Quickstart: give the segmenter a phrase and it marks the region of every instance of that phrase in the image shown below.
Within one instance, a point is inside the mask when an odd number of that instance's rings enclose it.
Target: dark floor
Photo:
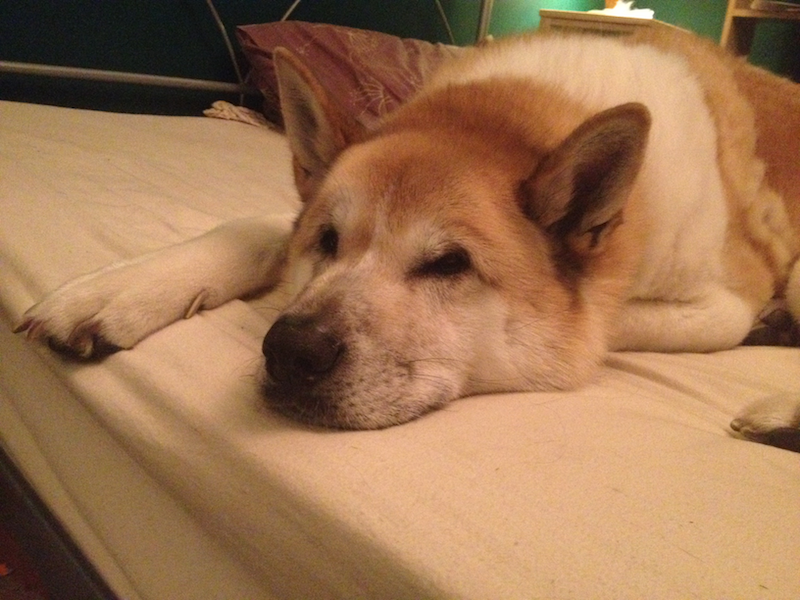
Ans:
[[[0,600],[113,600],[114,595],[71,541],[66,533],[24,480],[5,453],[0,447]]]
[[[14,536],[10,533],[0,524],[0,600],[42,600],[49,597],[39,576],[37,568],[30,557],[24,551],[16,541]]]

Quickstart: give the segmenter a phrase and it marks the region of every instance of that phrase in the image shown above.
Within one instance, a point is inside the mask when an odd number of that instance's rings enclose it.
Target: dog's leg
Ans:
[[[640,300],[628,300],[613,327],[615,332],[610,345],[612,350],[626,350],[668,352],[707,352],[731,348],[739,344],[750,330],[754,317],[753,310],[744,299],[722,287],[709,290],[690,301]]]
[[[28,338],[46,340],[54,349],[84,358],[132,347],[150,334],[179,319],[191,316],[200,309],[216,307],[232,299],[249,295],[278,283],[284,259],[284,250],[289,228],[286,220],[245,219],[223,225],[197,238],[127,261],[109,266],[64,284],[26,312],[16,332],[27,332]]]
[[[800,453],[800,399],[786,395],[777,395],[752,404],[739,413],[729,426],[748,440],[775,446]]]

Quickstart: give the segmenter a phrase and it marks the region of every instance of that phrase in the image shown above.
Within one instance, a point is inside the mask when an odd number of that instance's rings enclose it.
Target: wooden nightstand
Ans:
[[[721,38],[721,45],[738,55],[748,55],[753,41],[756,25],[759,20],[767,19],[800,21],[800,11],[778,10],[771,11],[750,9],[752,4],[751,0],[729,0]]]
[[[543,9],[539,11],[540,19],[539,31],[548,31],[578,32],[605,35],[628,35],[641,28],[662,27],[673,27],[669,24],[653,19],[646,19],[593,13],[574,11]]]

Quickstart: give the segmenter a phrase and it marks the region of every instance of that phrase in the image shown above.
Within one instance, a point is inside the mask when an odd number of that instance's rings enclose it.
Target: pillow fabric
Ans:
[[[247,79],[264,94],[264,113],[268,120],[278,126],[282,125],[277,84],[272,61],[273,50],[277,47],[285,47],[299,57],[311,68],[337,104],[357,120],[368,127],[396,107],[407,97],[419,88],[431,72],[443,61],[459,53],[461,48],[411,39],[405,39],[383,33],[325,24],[294,21],[278,22],[237,27],[237,37],[251,69]]]

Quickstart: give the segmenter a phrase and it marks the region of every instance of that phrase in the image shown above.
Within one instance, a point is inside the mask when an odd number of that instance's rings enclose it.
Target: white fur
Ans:
[[[272,284],[289,230],[287,218],[248,219],[231,222],[195,239],[123,262],[114,264],[66,283],[25,312],[22,327],[31,339],[50,339],[86,358],[97,350],[96,344],[105,343],[121,348],[130,348],[155,331],[198,310],[216,307],[232,299],[250,294]]]

